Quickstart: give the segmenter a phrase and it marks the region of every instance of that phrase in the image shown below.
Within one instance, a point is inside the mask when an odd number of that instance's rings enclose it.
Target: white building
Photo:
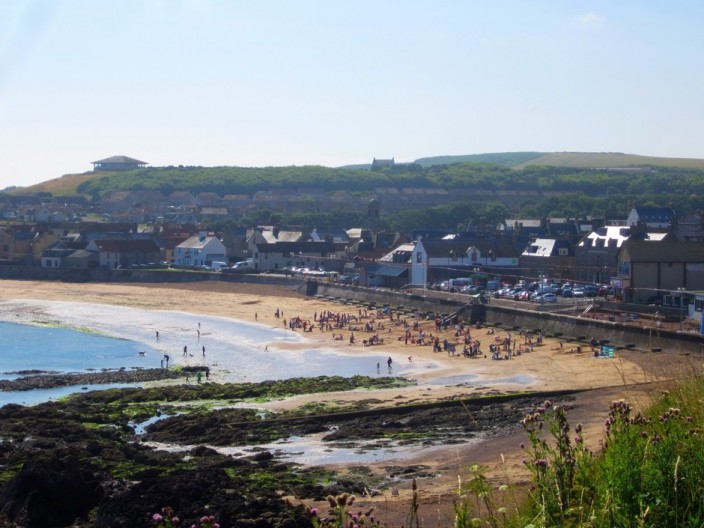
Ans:
[[[228,262],[226,246],[219,239],[204,232],[200,233],[189,238],[174,248],[174,264],[177,266],[192,267],[199,266],[210,266],[213,261],[219,261]]]

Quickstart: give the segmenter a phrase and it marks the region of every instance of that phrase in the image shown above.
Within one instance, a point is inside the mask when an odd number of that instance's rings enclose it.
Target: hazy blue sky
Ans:
[[[373,157],[410,161],[424,156],[512,151],[612,151],[672,157],[704,157],[704,2],[631,0],[578,1],[510,0],[354,0],[0,0],[0,187],[29,184],[92,169],[90,162],[120,153],[156,165],[250,166],[318,164],[331,166],[370,162]]]

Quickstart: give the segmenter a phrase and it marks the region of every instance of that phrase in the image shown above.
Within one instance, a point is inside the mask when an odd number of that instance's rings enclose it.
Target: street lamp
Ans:
[[[684,292],[686,292],[686,288],[680,287],[681,288],[677,288],[678,294],[679,292],[680,315],[680,332],[683,331],[684,315]]]

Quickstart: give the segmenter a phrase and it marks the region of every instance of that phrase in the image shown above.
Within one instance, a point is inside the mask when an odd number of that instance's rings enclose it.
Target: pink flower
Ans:
[[[161,522],[163,519],[162,515],[158,513],[154,513],[152,516],[152,520],[155,522]]]

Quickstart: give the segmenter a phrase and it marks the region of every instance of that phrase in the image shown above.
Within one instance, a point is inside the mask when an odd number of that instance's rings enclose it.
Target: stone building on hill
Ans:
[[[123,171],[132,170],[145,167],[149,163],[125,156],[119,155],[91,162],[94,167],[93,171]]]

